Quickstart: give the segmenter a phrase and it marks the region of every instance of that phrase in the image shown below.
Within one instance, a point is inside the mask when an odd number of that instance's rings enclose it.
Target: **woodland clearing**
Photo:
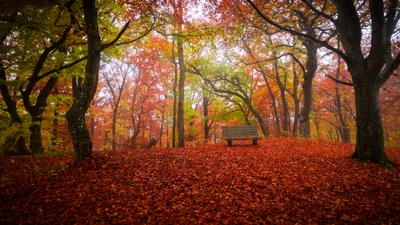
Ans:
[[[173,149],[147,149],[95,152],[93,156],[73,166],[73,155],[53,156],[15,157],[0,157],[0,224],[210,224],[382,224],[400,224],[400,171],[398,167],[388,170],[376,164],[359,162],[349,159],[355,145],[317,140],[279,139],[261,139],[258,146],[252,146],[250,141],[236,142],[229,148],[226,143]],[[400,149],[387,147],[386,151],[390,159],[399,165],[400,161]]]

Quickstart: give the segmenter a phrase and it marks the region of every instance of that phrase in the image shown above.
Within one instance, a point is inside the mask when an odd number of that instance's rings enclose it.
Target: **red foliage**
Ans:
[[[0,157],[1,186],[0,193],[0,224],[37,224],[132,224],[143,223],[160,224],[217,223],[230,224],[235,223],[278,224],[282,223],[315,224],[394,224],[400,221],[400,171],[398,167],[390,171],[374,164],[356,162],[348,158],[355,145],[322,141],[312,141],[289,139],[265,139],[258,146],[238,145],[231,147],[224,145],[207,145],[194,148],[133,150],[99,153],[77,165],[71,165],[65,168],[61,162],[72,162],[72,157]],[[387,153],[394,162],[400,163],[400,149],[388,148]]]

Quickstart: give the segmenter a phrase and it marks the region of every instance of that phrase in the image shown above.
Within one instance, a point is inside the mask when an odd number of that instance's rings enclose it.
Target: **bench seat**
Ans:
[[[257,140],[262,139],[258,132],[257,127],[256,125],[239,125],[237,126],[222,126],[222,136],[227,142],[228,140],[228,146],[231,146],[233,140],[251,140],[253,141],[253,145],[257,145]]]

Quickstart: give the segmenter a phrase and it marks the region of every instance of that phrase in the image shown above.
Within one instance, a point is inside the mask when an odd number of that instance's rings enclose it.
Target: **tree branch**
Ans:
[[[309,8],[315,13],[318,15],[319,15],[331,21],[336,27],[337,22],[333,17],[317,9],[312,5],[312,1],[306,0],[300,0],[305,4],[306,4],[308,8]]]
[[[340,80],[337,79],[329,75],[324,75],[327,77],[333,80],[338,83],[349,86],[354,86],[353,83],[348,82]]]
[[[382,71],[379,76],[378,83],[378,84],[380,87],[389,79],[392,74],[400,64],[400,53],[398,53],[394,60],[387,64],[386,65],[386,66]]]
[[[266,16],[261,11],[255,4],[252,0],[246,0],[253,8],[257,13],[260,17],[270,24],[276,27],[293,35],[309,39],[326,48],[334,52],[347,61],[349,60],[345,53],[334,47],[330,45],[325,41],[322,41],[309,35],[290,29],[283,26],[273,21]]]

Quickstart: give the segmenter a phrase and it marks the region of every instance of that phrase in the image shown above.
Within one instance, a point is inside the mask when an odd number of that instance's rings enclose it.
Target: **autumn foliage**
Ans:
[[[348,157],[354,149],[354,145],[317,140],[313,141],[292,139],[267,139],[260,141],[259,146],[252,146],[247,142],[235,142],[231,148],[225,144],[200,146],[195,148],[126,150],[109,152],[100,152],[76,165],[72,165],[73,156],[0,157],[0,224],[182,224],[249,224],[397,224],[400,220],[400,175],[398,167],[390,171],[378,165],[353,161]],[[387,154],[395,163],[400,163],[400,149],[387,148]]]

